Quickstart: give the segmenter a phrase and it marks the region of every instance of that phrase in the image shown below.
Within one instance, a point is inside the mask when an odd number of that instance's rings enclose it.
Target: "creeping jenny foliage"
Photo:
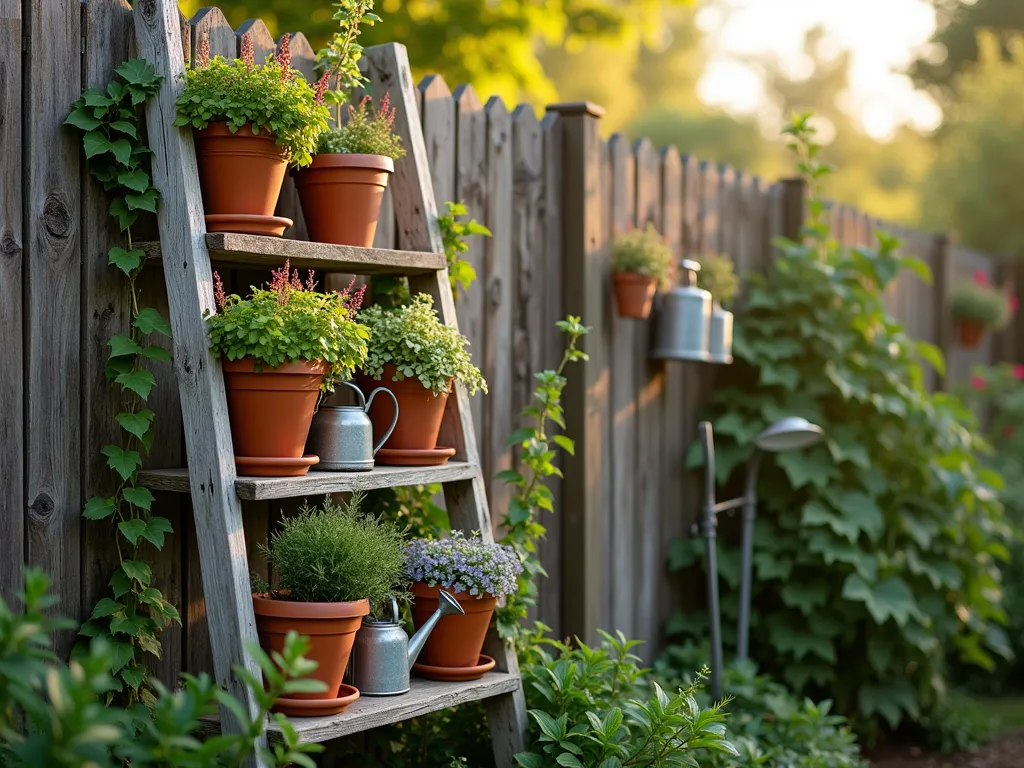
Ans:
[[[826,694],[841,712],[857,716],[859,729],[884,724],[894,728],[933,709],[945,696],[945,649],[954,648],[963,661],[987,668],[1010,651],[1003,631],[999,561],[1008,554],[1002,508],[994,496],[1003,483],[998,473],[981,466],[977,457],[981,445],[975,419],[956,396],[926,391],[921,359],[942,366],[938,350],[913,340],[884,309],[883,292],[904,267],[928,277],[922,264],[898,256],[896,239],[878,232],[878,249],[841,249],[831,237],[817,186],[829,169],[821,164],[806,115],[787,129],[811,192],[810,217],[800,242],[782,240],[768,277],[752,277],[746,310],[738,317],[731,381],[719,381],[709,415],[716,431],[719,481],[728,480],[751,452],[754,435],[781,416],[800,415],[824,427],[827,442],[813,448],[776,455],[762,470],[754,556],[755,574],[752,655],[798,691]],[[736,617],[737,552],[728,548],[722,553],[723,611],[727,625]],[[670,565],[679,570],[698,562],[703,544],[693,539],[673,542]],[[693,633],[701,621],[678,615],[669,628],[679,634]]]

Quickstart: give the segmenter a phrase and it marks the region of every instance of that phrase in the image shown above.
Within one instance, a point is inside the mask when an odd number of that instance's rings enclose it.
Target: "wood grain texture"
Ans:
[[[25,334],[27,343],[25,407],[28,562],[49,572],[60,600],[50,611],[55,615],[77,617],[81,615],[80,577],[81,495],[81,379],[80,360],[81,296],[81,194],[80,133],[61,124],[81,91],[81,7],[75,3],[29,3],[26,30],[32,40],[27,58],[33,82],[41,85],[26,89],[24,106],[26,175],[24,194],[26,238]],[[67,630],[56,637],[55,652],[64,657],[76,638]]]
[[[168,257],[163,261],[174,340],[174,360],[182,409],[188,458],[191,469],[192,500],[207,610],[214,619],[209,624],[216,680],[233,693],[251,714],[258,710],[252,695],[231,671],[234,665],[244,666],[257,676],[260,670],[243,646],[257,641],[253,614],[240,504],[234,492],[235,471],[223,381],[219,361],[209,348],[202,312],[214,309],[211,264],[206,246],[192,134],[173,127],[174,103],[183,86],[181,76],[184,70],[176,4],[168,0],[148,0],[135,8],[135,24],[140,52],[164,78],[164,85],[147,107],[150,146],[153,150],[153,176],[163,198],[158,215],[160,238]],[[232,729],[239,726],[227,712],[221,714]]]
[[[456,118],[454,101],[448,87],[441,75],[427,75],[418,86],[420,114],[425,144],[435,198],[440,214],[446,213],[445,206],[446,201],[456,201],[455,189]]]
[[[274,214],[292,219],[294,224],[285,231],[284,237],[291,239],[306,240],[309,236],[295,182],[290,173],[285,176],[277,207]],[[316,82],[316,55],[309,42],[303,33],[291,33],[289,45],[292,57],[292,67],[300,72],[307,81],[312,84]],[[279,39],[276,46],[280,45]]]
[[[0,530],[4,531],[0,546],[0,595],[10,604],[22,583],[22,570],[25,560],[25,526],[26,504],[24,493],[25,408],[23,378],[25,359],[23,336],[24,325],[23,286],[24,267],[23,244],[22,43],[21,2],[4,2],[0,20],[0,146],[4,147],[6,156],[0,168],[0,346],[4,351],[4,364],[0,369],[0,443],[5,447],[0,453]]]
[[[210,52],[210,57],[223,56],[230,59],[236,55],[237,43],[232,29],[220,8],[213,6],[207,6],[199,9],[189,20],[189,26],[191,30],[191,57],[194,61],[199,46],[204,39],[209,40]]]

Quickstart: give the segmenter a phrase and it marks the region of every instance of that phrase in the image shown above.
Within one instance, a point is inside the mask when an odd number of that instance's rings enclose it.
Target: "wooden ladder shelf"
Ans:
[[[145,471],[142,478],[150,488],[191,493],[216,679],[256,713],[255,699],[231,671],[238,665],[260,674],[245,646],[257,643],[240,500],[265,500],[415,484],[442,483],[452,527],[493,536],[468,397],[458,382],[446,410],[440,442],[456,447],[456,459],[441,467],[381,467],[367,473],[312,472],[300,478],[236,477],[221,361],[210,351],[203,314],[214,309],[212,263],[239,266],[279,266],[289,257],[293,267],[315,268],[321,272],[407,275],[412,291],[430,293],[445,324],[458,326],[408,58],[404,46],[392,44],[368,48],[364,55],[373,96],[378,100],[387,93],[396,109],[395,127],[409,153],[397,163],[391,188],[402,251],[368,249],[246,235],[206,233],[191,131],[174,127],[175,102],[183,87],[184,62],[179,12],[175,0],[139,0],[133,10],[140,53],[164,79],[163,87],[147,108],[148,140],[154,153],[152,171],[162,199],[157,216],[160,242],[144,245],[150,258],[162,260],[173,332],[174,363],[183,417],[188,469]],[[394,698],[361,698],[340,716],[292,719],[303,741],[320,742],[484,698],[498,767],[511,768],[514,754],[525,749],[526,709],[515,652],[491,631],[485,649],[497,662],[494,671],[471,683],[442,683],[414,679],[411,692]],[[221,711],[223,729],[238,727],[228,712]]]

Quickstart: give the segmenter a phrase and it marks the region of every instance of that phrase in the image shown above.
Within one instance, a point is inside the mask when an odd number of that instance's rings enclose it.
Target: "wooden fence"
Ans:
[[[771,237],[797,231],[802,211],[801,188],[792,182],[775,184],[640,140],[600,136],[600,108],[582,102],[552,105],[541,120],[528,104],[510,110],[499,98],[483,99],[468,85],[450,88],[436,75],[422,80],[420,109],[438,201],[462,200],[495,237],[473,239],[467,256],[480,277],[458,304],[461,325],[492,390],[472,403],[487,476],[511,466],[514,456],[505,441],[530,397],[533,373],[558,364],[563,344],[553,323],[570,312],[594,327],[584,344],[591,360],[570,370],[565,403],[570,434],[577,439],[577,455],[563,462],[565,479],[554,484],[556,508],[541,555],[551,577],[542,584],[538,615],[559,633],[592,638],[597,627],[620,629],[658,648],[664,620],[696,586],[672,582],[664,566],[667,545],[695,519],[698,479],[682,471],[684,453],[695,435],[698,409],[714,388],[715,366],[648,361],[651,324],[619,319],[614,315],[608,281],[609,244],[616,230],[653,221],[679,254],[728,253],[740,272],[764,269],[772,257]],[[110,478],[99,449],[116,435],[117,399],[105,379],[106,339],[125,329],[128,314],[121,282],[104,255],[119,238],[109,225],[103,189],[88,177],[76,132],[61,124],[83,87],[106,86],[115,67],[135,51],[129,5],[123,0],[39,2],[23,17],[19,1],[0,0],[0,199],[0,547],[0,595],[13,596],[24,561],[52,572],[62,614],[85,618],[104,591],[115,560],[109,528],[82,520],[83,499],[110,491]],[[946,350],[952,380],[963,380],[971,364],[998,359],[1011,346],[996,339],[970,355],[953,347],[946,308],[949,285],[979,270],[997,276],[993,260],[955,247],[944,237],[906,231],[906,251],[927,261],[937,276],[933,286],[905,274],[888,295],[891,309],[920,337]],[[181,610],[183,626],[164,633],[164,656],[155,666],[163,679],[211,667],[195,535],[187,498],[160,494],[155,508],[176,527],[164,550],[153,558],[154,581]],[[147,468],[180,466],[184,461],[177,390],[169,366],[155,366],[156,441]],[[219,9],[209,7],[185,23],[186,56],[201,36],[208,36],[213,54],[236,55],[241,33],[251,33],[259,56],[276,45],[260,20],[232,29]],[[839,206],[833,210],[837,237],[849,245],[867,244],[878,221]],[[245,504],[249,552],[265,537],[279,510],[264,503]],[[166,307],[160,269],[151,269],[141,279],[146,303]],[[290,236],[303,236],[301,213],[289,181],[278,212],[298,219]],[[300,34],[291,41],[297,67],[312,76],[313,52]],[[386,206],[376,245],[397,243],[393,217]],[[509,496],[500,483],[490,483],[491,508],[502,511]],[[264,276],[237,271],[231,278],[240,287]],[[65,633],[57,650],[66,652],[75,638]]]

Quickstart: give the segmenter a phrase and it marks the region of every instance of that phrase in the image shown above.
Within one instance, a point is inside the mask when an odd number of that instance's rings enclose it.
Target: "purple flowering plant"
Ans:
[[[511,546],[485,541],[477,535],[467,538],[460,531],[453,531],[450,537],[441,539],[415,539],[405,547],[407,573],[411,580],[423,582],[459,593],[466,592],[474,596],[492,595],[499,598],[517,592],[517,576],[524,570],[519,558]]]

